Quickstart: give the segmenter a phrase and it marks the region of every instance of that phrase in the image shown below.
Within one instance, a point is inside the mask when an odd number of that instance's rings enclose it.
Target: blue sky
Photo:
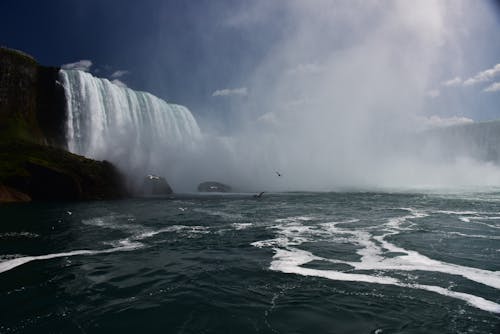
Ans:
[[[216,129],[227,132],[233,125],[257,121],[276,121],[279,115],[294,108],[324,108],[328,105],[349,113],[349,100],[363,99],[369,102],[355,107],[372,108],[419,109],[418,115],[432,122],[444,122],[463,119],[484,120],[500,118],[500,83],[500,68],[494,69],[500,62],[500,20],[498,3],[491,1],[425,1],[425,5],[412,7],[411,1],[402,6],[388,2],[315,0],[309,1],[221,0],[173,1],[148,0],[138,1],[64,0],[30,1],[17,0],[0,2],[0,44],[30,53],[43,65],[60,65],[85,60],[92,61],[91,72],[95,75],[120,80],[133,89],[148,91],[167,100],[188,106],[199,119],[207,121]],[[392,86],[396,96],[394,105],[386,99]],[[402,89],[409,82],[406,90],[426,92],[417,96]],[[335,95],[344,88],[341,98]],[[386,91],[380,91],[380,86],[388,87]]]

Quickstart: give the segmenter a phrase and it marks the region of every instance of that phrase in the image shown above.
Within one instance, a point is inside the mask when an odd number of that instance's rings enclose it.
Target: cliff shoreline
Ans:
[[[67,152],[64,127],[65,121],[65,105],[64,90],[58,81],[59,68],[42,66],[32,57],[21,51],[0,47],[0,202],[24,202],[34,200],[93,200],[123,198],[129,195],[125,185],[125,179],[115,166],[106,161],[96,161]]]

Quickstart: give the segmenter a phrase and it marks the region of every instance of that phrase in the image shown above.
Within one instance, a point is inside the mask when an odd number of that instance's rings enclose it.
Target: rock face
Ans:
[[[66,148],[65,124],[66,122],[66,104],[64,92],[64,88],[59,82],[59,68],[55,67],[38,66],[37,91],[37,103],[36,118],[45,140],[49,145]]]
[[[9,187],[2,185],[0,185],[0,203],[24,202],[30,202],[31,198],[26,194]]]
[[[172,194],[173,192],[170,186],[167,182],[165,178],[159,176],[153,175],[149,175],[144,178],[143,182],[142,191],[142,195],[148,196],[153,195],[165,195]]]
[[[0,139],[6,138],[11,139],[15,138],[36,143],[49,144],[61,147],[65,147],[64,128],[65,117],[64,100],[64,91],[57,81],[59,68],[53,67],[45,67],[38,65],[34,58],[19,51],[0,47]]]
[[[36,101],[37,97],[36,90],[37,72],[38,66],[35,60],[29,56],[20,52],[8,49],[0,48],[0,136],[3,138],[8,137],[10,138],[15,137],[27,140],[33,140],[38,142],[42,142],[42,135],[36,121]]]
[[[16,141],[14,142],[0,143],[0,185],[24,194],[33,200],[88,200],[121,198],[128,195],[124,178],[113,165],[105,161],[95,161],[65,151],[61,149],[38,144]]]
[[[58,84],[58,68],[41,66],[30,56],[16,50],[0,48],[0,202],[39,200],[82,200],[119,198],[128,195],[123,177],[113,165],[105,161],[95,161],[67,152],[64,127],[65,119],[65,100],[63,87]]]
[[[222,183],[217,182],[213,181],[206,181],[208,182],[203,182],[198,185],[198,191],[201,192],[231,192],[231,187]]]

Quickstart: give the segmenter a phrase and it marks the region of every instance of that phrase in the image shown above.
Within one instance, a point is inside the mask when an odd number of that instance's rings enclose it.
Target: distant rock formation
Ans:
[[[172,189],[168,183],[165,178],[159,176],[153,175],[149,175],[144,178],[142,188],[142,195],[148,196],[153,195],[167,195],[173,193]]]
[[[222,183],[213,181],[206,181],[208,182],[203,182],[199,184],[197,188],[199,192],[231,192],[231,187]]]

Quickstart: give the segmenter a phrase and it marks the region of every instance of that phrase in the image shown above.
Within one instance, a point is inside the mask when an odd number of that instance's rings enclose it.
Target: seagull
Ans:
[[[265,192],[261,192],[258,194],[253,195],[254,198],[261,198],[262,196]]]

